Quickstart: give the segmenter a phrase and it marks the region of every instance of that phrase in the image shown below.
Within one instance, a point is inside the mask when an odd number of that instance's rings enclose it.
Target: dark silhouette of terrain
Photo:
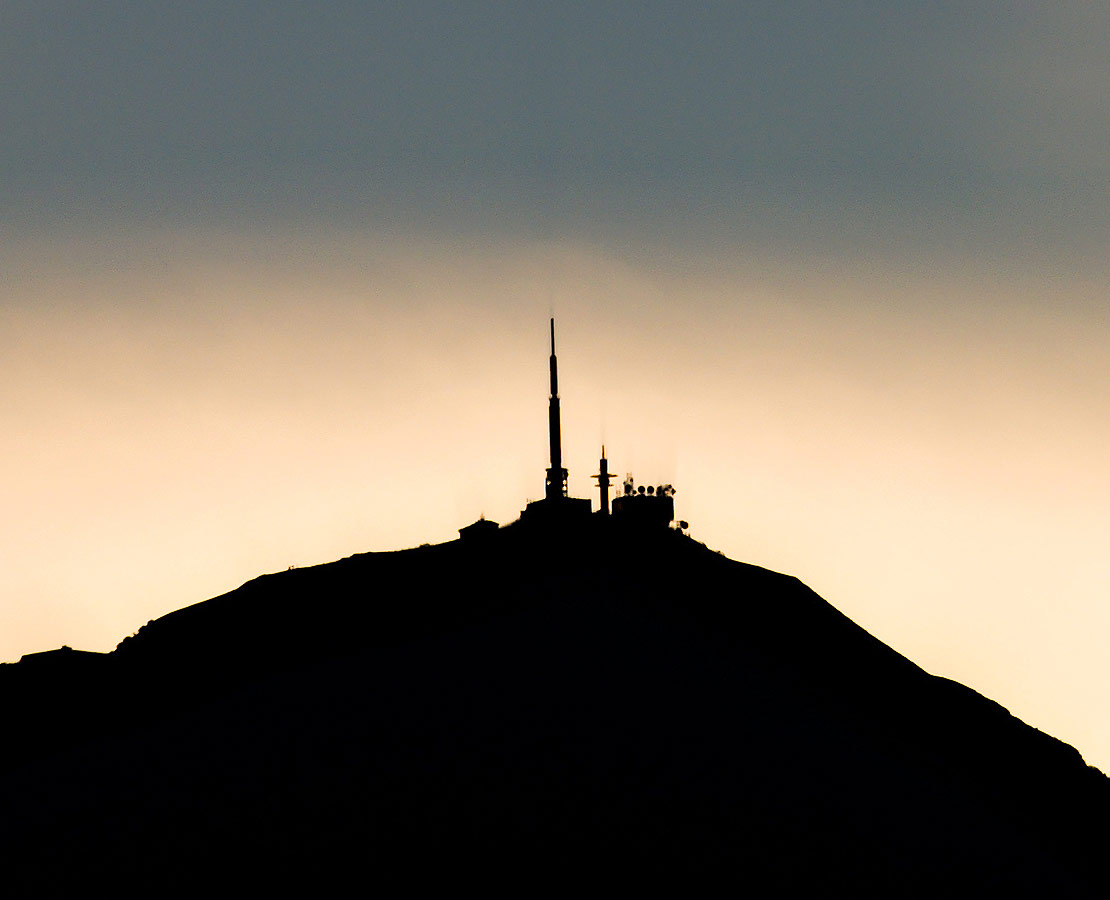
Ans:
[[[533,895],[545,891],[748,890],[767,895],[1106,897],[1107,780],[1072,748],[1024,724],[965,686],[931,676],[859,628],[795,579],[729,560],[674,531],[631,531],[597,518],[567,533],[511,525],[478,540],[376,554],[260,577],[232,592],[154,620],[106,656],[55,654],[0,668],[6,728],[0,783],[4,886],[11,896],[104,884],[138,890],[249,883],[253,889],[354,884],[359,892],[427,887]]]

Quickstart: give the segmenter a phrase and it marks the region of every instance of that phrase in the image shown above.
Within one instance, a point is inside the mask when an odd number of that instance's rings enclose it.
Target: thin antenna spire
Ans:
[[[601,456],[599,462],[599,473],[591,477],[597,478],[600,497],[599,513],[604,516],[610,515],[609,502],[609,489],[611,485],[612,477],[609,472],[605,449],[605,445],[602,443],[601,452]]]
[[[561,458],[561,429],[558,390],[557,363],[555,348],[554,317],[550,319],[551,353],[549,361],[550,373],[549,422],[550,456],[550,466],[547,471],[545,490],[545,497],[549,500],[559,500],[567,497],[567,485],[568,471],[563,468]]]

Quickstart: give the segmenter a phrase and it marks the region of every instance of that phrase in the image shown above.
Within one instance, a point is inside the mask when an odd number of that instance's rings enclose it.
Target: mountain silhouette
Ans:
[[[54,650],[0,668],[7,732],[0,752],[4,881],[13,896],[106,884],[127,891],[230,886],[368,891],[428,888],[487,892],[741,890],[777,895],[1106,897],[1107,779],[1075,751],[962,685],[928,674],[860,628],[794,578],[730,560],[673,530],[629,528],[595,517],[572,529],[507,526],[469,540],[352,558],[260,577],[232,592],[153,620],[107,655]]]

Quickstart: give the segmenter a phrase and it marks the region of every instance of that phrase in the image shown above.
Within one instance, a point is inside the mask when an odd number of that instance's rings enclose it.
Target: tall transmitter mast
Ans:
[[[557,362],[555,346],[554,318],[550,318],[551,352],[549,361],[550,371],[549,424],[550,454],[550,467],[546,470],[545,499],[549,501],[560,501],[568,497],[568,471],[562,466],[561,453],[561,431],[558,389]]]

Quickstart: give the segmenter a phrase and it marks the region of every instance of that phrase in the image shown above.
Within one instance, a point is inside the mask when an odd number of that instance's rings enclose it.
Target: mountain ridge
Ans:
[[[396,876],[426,855],[472,874],[516,876],[561,858],[564,876],[597,871],[648,883],[661,878],[773,882],[787,868],[797,890],[838,880],[862,890],[928,893],[953,883],[1026,895],[1107,896],[1099,849],[1105,839],[1106,779],[1069,746],[1030,727],[969,688],[929,674],[855,624],[795,578],[727,559],[678,532],[631,531],[594,521],[567,532],[509,526],[488,537],[341,560],[257,577],[233,591],[155,619],[86,670],[80,683],[19,664],[0,668],[0,681],[18,729],[3,749],[2,779],[13,815],[0,834],[22,856],[13,873],[32,873],[48,847],[75,846],[73,871],[92,877],[123,857],[141,856],[140,870],[152,880],[178,858],[141,827],[154,822],[196,857],[304,875],[318,857],[345,871],[367,862]],[[117,808],[117,828],[98,832],[91,824],[103,807]],[[230,814],[251,827],[211,830]],[[306,821],[326,822],[326,842]],[[166,816],[167,807],[184,807],[183,820]]]

